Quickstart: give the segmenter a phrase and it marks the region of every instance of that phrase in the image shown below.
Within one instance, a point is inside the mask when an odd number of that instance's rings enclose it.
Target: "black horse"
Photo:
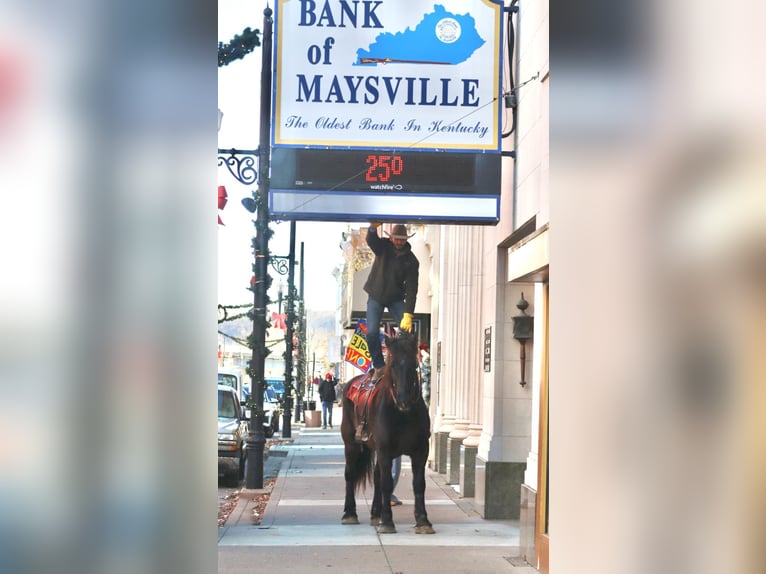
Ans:
[[[430,418],[422,396],[418,373],[418,354],[417,341],[413,335],[404,332],[393,338],[385,337],[389,358],[382,378],[372,387],[369,375],[360,375],[350,381],[343,392],[343,415],[341,431],[345,446],[345,476],[346,486],[343,524],[359,524],[356,508],[355,494],[373,478],[374,492],[371,510],[371,525],[377,525],[379,533],[395,533],[390,501],[393,488],[392,460],[404,454],[411,456],[415,505],[416,534],[434,533],[425,508],[425,467],[429,451]],[[365,443],[356,439],[356,427],[363,417],[366,421],[369,438]]]

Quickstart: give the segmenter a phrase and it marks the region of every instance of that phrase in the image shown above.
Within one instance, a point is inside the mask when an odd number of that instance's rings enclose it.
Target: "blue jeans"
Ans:
[[[322,401],[322,422],[323,426],[332,426],[332,418],[333,402]]]
[[[400,456],[392,460],[392,471],[393,487],[392,492],[395,490],[400,476],[402,460]]]
[[[380,338],[380,333],[381,319],[385,309],[387,307],[393,317],[396,328],[398,327],[404,312],[404,301],[395,301],[387,305],[387,306],[371,298],[368,298],[366,315],[367,327],[366,339],[374,368],[381,368],[385,365]]]
[[[399,501],[398,497],[394,494],[397,486],[401,471],[402,457],[400,456],[392,460],[392,475],[393,483],[391,497],[392,502]]]

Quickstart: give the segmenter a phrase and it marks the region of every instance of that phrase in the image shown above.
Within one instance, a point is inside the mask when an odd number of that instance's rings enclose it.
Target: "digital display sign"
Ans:
[[[271,188],[301,190],[378,192],[385,191],[406,193],[463,194],[499,195],[501,162],[500,154],[432,152],[397,150],[331,150],[283,148],[275,148],[272,153]]]

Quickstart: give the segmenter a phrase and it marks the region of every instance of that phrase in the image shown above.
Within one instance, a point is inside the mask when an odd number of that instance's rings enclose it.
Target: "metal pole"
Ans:
[[[287,306],[286,310],[287,318],[286,325],[285,376],[285,407],[283,415],[283,425],[282,438],[291,438],[291,408],[293,381],[292,375],[293,365],[293,341],[295,314],[294,310],[295,290],[294,282],[295,280],[295,247],[296,221],[290,221],[290,248],[289,257],[288,280]]]
[[[315,370],[316,360],[315,356],[315,352],[312,352],[312,377],[311,384],[309,387],[309,391],[308,393],[310,402],[313,398],[314,384],[315,377],[316,379]]]
[[[298,354],[297,377],[295,416],[295,422],[299,424],[303,406],[303,402],[302,398],[305,387],[306,355],[305,307],[304,302],[304,242],[301,242],[300,255],[299,294],[298,333]]]
[[[246,489],[263,489],[264,452],[265,438],[263,428],[263,402],[266,347],[266,316],[268,269],[268,225],[269,221],[268,206],[270,156],[271,74],[272,42],[272,10],[268,5],[264,11],[262,43],[262,55],[260,108],[260,129],[258,183],[256,229],[256,237],[253,243],[255,255],[254,270],[255,277],[252,344],[253,348],[250,372],[251,378],[251,388],[255,395],[247,442],[247,458]]]

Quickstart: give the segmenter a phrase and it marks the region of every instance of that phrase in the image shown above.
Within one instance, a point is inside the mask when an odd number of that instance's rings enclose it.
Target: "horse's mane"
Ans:
[[[401,331],[394,337],[386,337],[385,341],[390,353],[394,355],[405,354],[412,355],[417,361],[418,348],[416,336],[405,331]]]

